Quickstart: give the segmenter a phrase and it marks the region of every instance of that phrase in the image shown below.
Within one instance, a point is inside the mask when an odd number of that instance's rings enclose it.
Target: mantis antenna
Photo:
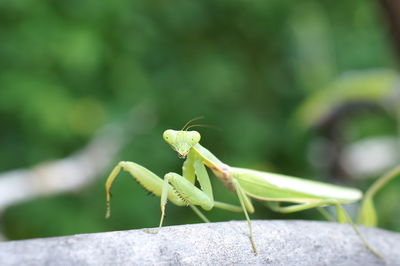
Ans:
[[[181,131],[185,131],[187,130],[186,126],[187,128],[191,122],[198,120],[204,119],[204,116],[198,116],[200,117],[196,117],[190,120],[185,124],[181,130]]]
[[[217,130],[222,130],[219,128],[211,125],[203,124],[195,124],[188,126],[186,129],[186,131],[190,129],[191,128],[198,127],[209,128]]]

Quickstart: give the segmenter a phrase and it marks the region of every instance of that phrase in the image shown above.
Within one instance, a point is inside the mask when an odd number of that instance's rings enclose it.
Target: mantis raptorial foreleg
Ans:
[[[210,199],[214,201],[214,207],[234,212],[242,212],[242,207],[234,205],[217,201],[214,200],[210,179],[204,163],[200,157],[196,159],[191,161],[192,162],[191,167],[189,164],[185,164],[183,174],[184,172],[184,177],[188,180],[190,180],[191,176],[187,177],[185,172],[185,168],[192,169],[197,177],[199,183],[202,191],[207,194]],[[248,197],[246,203],[250,212],[254,212],[254,208],[249,201]],[[194,156],[189,153],[188,158]],[[185,163],[189,161],[186,159]]]
[[[189,204],[196,205],[200,205],[203,209],[208,210],[212,209],[214,205],[213,199],[212,199],[204,192],[198,188],[182,176],[175,173],[167,173],[164,178],[164,183],[162,188],[161,201],[161,211],[162,213],[159,227],[162,227],[163,218],[165,214],[165,206],[167,202],[168,188],[170,183],[175,190],[177,194],[188,206]]]
[[[214,200],[213,193],[211,184],[209,176],[205,167],[201,160],[195,160],[193,165],[194,167],[197,178],[198,181],[202,190],[213,202]]]
[[[197,158],[195,154],[189,153],[183,165],[183,177],[175,173],[170,173],[165,176],[163,188],[161,195],[161,215],[159,229],[162,225],[165,214],[165,208],[167,201],[167,192],[168,184],[171,184],[175,191],[186,203],[203,221],[207,222],[209,221],[195,205],[201,206],[205,210],[209,210],[215,207],[234,212],[240,212],[243,210],[238,206],[216,201],[214,201],[212,188],[209,176],[201,158]],[[246,204],[251,212],[255,210],[247,197]],[[201,190],[195,186],[194,183],[196,176],[200,186]]]
[[[174,173],[167,174],[164,178],[164,183],[161,198],[161,215],[159,228],[161,228],[165,214],[165,208],[167,201],[167,191],[168,183],[171,183],[177,193],[192,209],[203,221],[207,222],[209,221],[195,205],[199,205],[206,210],[210,210],[214,205],[213,193],[209,177],[205,168],[201,161],[196,158],[193,153],[189,153],[183,165],[182,171],[183,177]],[[194,186],[196,175],[200,185],[201,190]]]
[[[187,180],[193,184],[195,183],[195,178],[196,178],[195,174],[194,163],[194,159],[192,153],[189,153],[186,160],[184,162],[182,168],[182,174]]]

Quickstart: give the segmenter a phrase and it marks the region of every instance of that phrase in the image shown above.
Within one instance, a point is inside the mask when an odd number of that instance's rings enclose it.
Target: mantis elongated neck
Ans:
[[[220,179],[227,188],[233,191],[235,189],[232,183],[232,179],[229,174],[230,168],[229,166],[223,163],[214,155],[208,150],[199,144],[197,144],[192,148],[191,152],[193,152],[196,157],[200,158],[200,159],[207,167],[211,169],[216,176]]]
[[[223,172],[228,170],[229,166],[220,161],[218,158],[207,149],[199,144],[194,145],[192,148],[191,152],[194,152],[196,156],[200,157],[204,164],[215,171]]]

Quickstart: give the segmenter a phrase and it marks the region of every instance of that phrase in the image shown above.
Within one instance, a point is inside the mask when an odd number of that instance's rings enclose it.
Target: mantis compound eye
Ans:
[[[191,136],[193,141],[199,142],[201,137],[199,133],[196,131],[190,131],[189,134],[190,132],[190,136]]]
[[[201,137],[199,133],[196,131],[190,131],[186,133],[188,133],[188,135],[189,141],[188,141],[192,146],[196,144],[200,141]]]
[[[163,136],[164,139],[167,143],[172,144],[174,141],[176,137],[176,132],[173,130],[169,130],[171,129],[164,131]]]

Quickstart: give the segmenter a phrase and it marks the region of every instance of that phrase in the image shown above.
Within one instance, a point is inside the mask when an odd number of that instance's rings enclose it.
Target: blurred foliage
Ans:
[[[228,164],[323,180],[327,175],[311,167],[306,153],[315,135],[307,133],[293,122],[299,107],[319,89],[328,87],[341,73],[355,69],[393,68],[394,60],[378,8],[374,1],[347,1],[309,0],[298,2],[286,0],[148,1],[96,1],[58,0],[54,1],[2,0],[0,6],[0,170],[4,171],[66,156],[83,146],[102,125],[119,119],[135,105],[146,103],[154,108],[158,118],[157,127],[132,140],[114,160],[131,160],[143,165],[161,176],[170,171],[180,172],[182,162],[161,139],[163,129],[181,128],[186,121],[201,114],[206,117],[205,123],[217,126],[223,130],[201,129],[203,144]],[[113,187],[113,212],[110,220],[104,220],[104,182],[108,172],[94,184],[76,193],[37,199],[8,209],[3,218],[3,228],[9,238],[16,239],[157,226],[159,219],[159,198],[150,197],[124,172]],[[393,214],[400,215],[396,190],[393,184],[391,193],[392,211],[386,211],[387,200],[380,197],[377,204],[384,227],[400,231],[400,219],[392,220]],[[189,209],[168,205],[166,225],[201,222]],[[314,211],[285,215],[275,214],[257,203],[254,218],[321,219]],[[236,197],[213,178],[216,199],[234,203]],[[213,209],[208,215],[212,221],[243,219],[242,215]],[[378,128],[385,123],[385,134],[394,135],[393,120],[369,120],[368,127]],[[348,130],[363,131],[354,120]],[[366,184],[356,184],[351,184],[366,188]]]
[[[346,102],[355,102],[353,101],[373,103],[380,105],[388,110],[394,118],[400,111],[400,100],[395,98],[394,83],[395,85],[398,78],[397,72],[390,70],[381,70],[361,71],[354,71],[348,72],[336,80],[326,88],[322,89],[310,96],[304,104],[299,108],[298,118],[305,127],[310,127],[316,124],[320,120],[329,115],[328,113],[335,109],[335,107]]]

